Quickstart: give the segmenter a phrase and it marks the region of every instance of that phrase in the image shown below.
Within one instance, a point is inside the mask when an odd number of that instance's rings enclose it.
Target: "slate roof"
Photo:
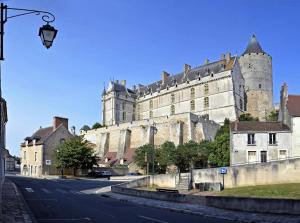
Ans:
[[[139,96],[143,96],[144,94],[148,94],[156,92],[168,88],[166,87],[171,87],[177,85],[200,78],[200,79],[204,77],[209,76],[212,74],[214,75],[221,72],[232,69],[235,61],[236,57],[231,57],[229,62],[227,63],[226,64],[226,60],[221,60],[207,64],[196,67],[191,69],[185,74],[182,72],[174,75],[170,75],[164,83],[160,80],[151,84],[144,86],[142,85],[138,87],[135,91],[135,93]]]
[[[51,127],[41,128],[34,133],[31,137],[27,137],[24,139],[29,141],[28,146],[34,145],[33,144],[33,140],[35,139],[36,141],[36,145],[40,145],[44,143],[44,142],[54,130],[52,126]],[[25,143],[22,143],[21,146],[25,146]]]
[[[268,122],[250,121],[243,121],[241,122],[235,122],[231,123],[230,127],[233,132],[256,132],[275,131],[273,132],[280,131],[290,131],[290,128],[286,125],[280,122]]]
[[[242,55],[253,53],[265,53],[262,49],[262,48],[259,43],[255,35],[252,35],[252,36],[248,45],[245,51]]]
[[[300,95],[288,95],[287,108],[290,115],[293,116],[300,117]]]

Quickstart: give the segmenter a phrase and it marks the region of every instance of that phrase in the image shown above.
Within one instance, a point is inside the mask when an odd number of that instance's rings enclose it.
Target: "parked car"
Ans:
[[[130,172],[126,175],[131,176],[138,176],[142,174],[138,172],[137,172]]]
[[[101,171],[97,170],[93,170],[87,174],[89,175],[87,176],[94,177],[105,177],[110,178],[111,174],[111,172],[107,170],[103,170]]]

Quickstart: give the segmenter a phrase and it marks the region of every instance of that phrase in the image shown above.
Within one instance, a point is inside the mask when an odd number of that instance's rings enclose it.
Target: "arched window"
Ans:
[[[191,99],[190,106],[191,111],[194,111],[195,109],[195,102],[196,101],[192,100]]]
[[[173,105],[171,105],[171,115],[174,115],[175,113],[175,106]]]
[[[171,103],[174,103],[175,101],[175,94],[173,92],[171,95]]]
[[[195,98],[195,89],[193,88],[190,89],[191,93],[190,91],[191,95],[191,98]]]
[[[204,94],[208,94],[209,92],[209,87],[207,83],[204,85]]]
[[[210,98],[206,97],[204,99],[204,108],[208,108],[209,106],[209,99]]]

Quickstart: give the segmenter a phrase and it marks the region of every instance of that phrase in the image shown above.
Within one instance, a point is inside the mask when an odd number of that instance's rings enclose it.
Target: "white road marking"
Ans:
[[[151,221],[155,222],[164,223],[168,223],[168,222],[161,220],[149,217],[141,215],[138,215],[138,217]]]
[[[91,221],[91,218],[85,217],[87,218],[79,218],[77,219],[73,218],[65,219],[67,218],[63,219],[37,219],[40,221],[55,221],[53,222],[62,221],[62,222],[69,221],[80,221],[84,220],[87,221]]]
[[[73,194],[84,194],[82,192],[78,191],[71,190],[70,192]]]
[[[66,194],[67,192],[61,189],[57,189],[55,190],[61,193]]]
[[[25,188],[27,192],[32,192],[30,193],[34,192],[32,188],[28,187],[29,188]]]
[[[48,190],[44,188],[41,188],[42,191],[48,194],[52,193]]]

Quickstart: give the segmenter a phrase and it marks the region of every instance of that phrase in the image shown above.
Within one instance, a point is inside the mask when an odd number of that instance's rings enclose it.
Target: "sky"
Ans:
[[[44,48],[38,36],[38,28],[44,24],[40,15],[30,15],[9,19],[5,25],[4,48],[5,60],[1,62],[2,74],[2,93],[8,104],[7,147],[12,154],[19,155],[19,146],[25,137],[33,134],[40,126],[45,127],[51,126],[53,117],[60,116],[69,118],[69,126],[75,126],[78,132],[83,125],[90,125],[101,121],[101,94],[104,86],[112,79],[126,79],[128,87],[138,84],[146,84],[160,79],[163,70],[172,74],[182,72],[184,63],[196,66],[203,64],[205,59],[212,61],[220,59],[220,54],[230,52],[235,55],[243,53],[252,34],[256,35],[264,51],[271,55],[273,60],[274,101],[278,103],[280,88],[283,82],[287,82],[290,94],[300,94],[300,74],[298,65],[300,52],[300,1],[296,0],[193,0],[76,0],[8,0],[2,1],[10,7],[34,9],[49,11],[55,15],[56,19],[52,25],[59,31],[51,49]]]

